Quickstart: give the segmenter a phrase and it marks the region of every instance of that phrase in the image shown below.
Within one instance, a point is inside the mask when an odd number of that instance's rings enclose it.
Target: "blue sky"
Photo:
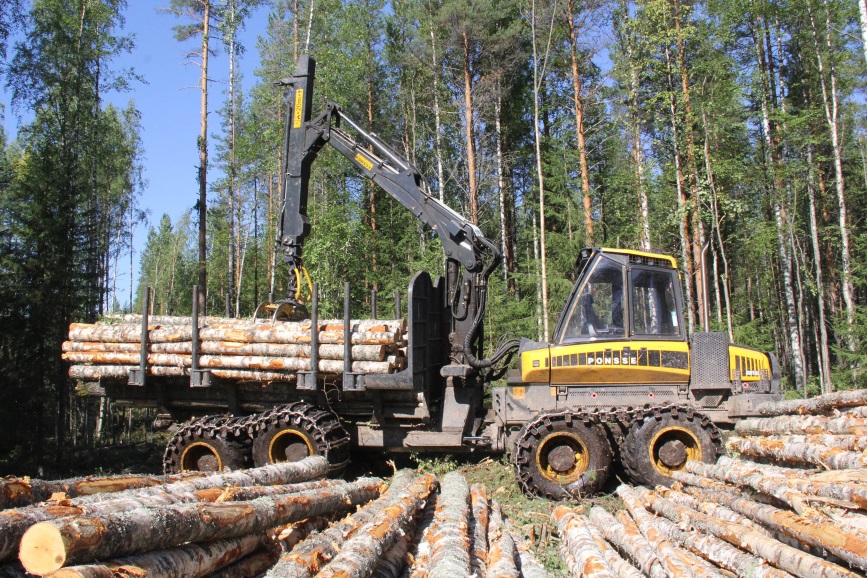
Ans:
[[[149,183],[141,195],[140,206],[149,212],[149,221],[156,224],[166,212],[174,220],[193,208],[198,196],[196,173],[198,164],[197,139],[200,129],[199,67],[185,55],[196,48],[196,42],[180,43],[174,39],[172,27],[180,21],[172,15],[158,12],[158,8],[168,6],[168,0],[158,1],[131,0],[127,6],[124,33],[135,35],[135,48],[131,54],[121,56],[113,64],[113,69],[132,68],[148,83],[134,83],[131,92],[107,94],[105,99],[122,108],[132,99],[142,114],[145,177]],[[239,38],[246,49],[240,64],[245,86],[251,86],[257,81],[254,72],[260,60],[256,45],[257,37],[265,34],[268,8],[260,8],[247,23]],[[228,76],[228,59],[219,42],[218,53],[210,62],[210,76],[214,81],[210,87],[209,106],[209,131],[212,136],[219,130],[219,119],[215,112],[223,105]],[[18,129],[17,111],[11,109],[9,92],[4,85],[0,91],[0,101],[5,107],[3,125],[9,138],[13,138]],[[122,305],[129,300],[129,265],[121,268],[118,283],[118,299]],[[146,227],[141,226],[135,231],[134,243],[136,270],[146,235]],[[209,182],[216,178],[216,173],[212,168],[209,172]],[[215,151],[213,140],[209,146],[212,159]],[[20,120],[25,123],[30,119],[25,116]],[[129,263],[128,257],[121,262]]]

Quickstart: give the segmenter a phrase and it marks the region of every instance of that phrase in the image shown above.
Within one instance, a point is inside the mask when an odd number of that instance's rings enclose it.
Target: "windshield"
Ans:
[[[611,337],[626,336],[623,311],[623,270],[621,265],[602,255],[596,263],[583,286],[571,304],[567,323],[561,340],[580,339],[591,339],[595,337]]]
[[[669,271],[648,270],[636,268],[632,270],[631,276],[632,290],[632,334],[639,336],[680,336],[681,330],[678,323],[677,307],[676,303],[674,285],[677,280],[676,273]]]

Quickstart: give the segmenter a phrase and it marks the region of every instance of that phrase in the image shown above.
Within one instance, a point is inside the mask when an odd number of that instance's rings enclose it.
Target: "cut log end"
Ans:
[[[28,572],[41,576],[55,571],[63,567],[67,558],[66,550],[61,532],[53,524],[46,522],[41,522],[32,526],[23,536],[20,543],[19,558],[23,566]]]

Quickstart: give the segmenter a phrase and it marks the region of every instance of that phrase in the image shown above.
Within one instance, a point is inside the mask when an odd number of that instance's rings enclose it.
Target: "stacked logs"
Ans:
[[[672,472],[673,487],[642,488],[623,485],[616,490],[625,507],[614,515],[598,507],[580,511],[558,506],[552,517],[558,526],[564,561],[574,576],[664,576],[862,577],[867,569],[867,470],[863,452],[867,446],[867,390],[858,390],[803,400],[768,403],[758,408],[763,417],[741,421],[726,446],[741,457],[721,457],[715,465],[688,460],[682,470]]]
[[[311,370],[311,322],[256,322],[226,318],[207,317],[199,319],[198,368],[210,370],[215,377],[232,380],[278,381],[295,381],[297,372]],[[140,316],[129,315],[92,324],[70,324],[69,340],[63,343],[63,359],[70,361],[69,377],[82,380],[127,379],[129,371],[140,367],[141,359],[142,325]],[[406,320],[351,320],[351,372],[363,374],[382,374],[403,370],[406,364]],[[192,319],[188,317],[152,316],[148,320],[147,345],[147,370],[149,375],[176,377],[188,375],[192,362]],[[318,323],[318,369],[321,374],[340,375],[344,370],[344,325],[342,320],[325,320]]]
[[[548,576],[522,536],[503,515],[497,502],[488,500],[484,484],[469,486],[461,474],[452,472],[438,481],[434,475],[402,470],[387,485],[377,478],[361,478],[353,482],[322,479],[327,471],[327,460],[312,456],[300,462],[275,464],[261,468],[220,474],[162,478],[145,476],[136,484],[125,477],[54,482],[52,488],[74,492],[86,482],[100,489],[71,495],[56,492],[49,501],[37,502],[41,495],[32,491],[32,504],[0,511],[0,565],[0,576],[36,575],[69,578],[238,576],[345,577],[513,577],[542,578]],[[14,480],[19,484],[39,485],[34,481]],[[20,563],[12,561],[17,552]]]
[[[736,425],[737,437],[731,438],[727,444],[730,450],[753,460],[768,463],[781,463],[798,467],[818,467],[831,470],[847,470],[867,467],[867,457],[863,454],[867,446],[867,390],[853,390],[826,395],[806,400],[794,400],[763,404],[758,410],[765,417],[744,420]]]

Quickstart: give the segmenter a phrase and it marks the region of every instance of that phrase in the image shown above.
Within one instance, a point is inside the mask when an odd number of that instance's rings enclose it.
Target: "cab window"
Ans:
[[[632,313],[632,334],[636,336],[669,337],[680,337],[682,329],[679,325],[674,283],[678,282],[675,272],[633,268],[631,274],[632,297],[631,301]]]
[[[622,337],[626,335],[623,308],[623,270],[621,265],[603,256],[598,261],[581,290],[576,295],[570,306],[568,321],[561,340],[578,339],[591,339],[595,337]]]

